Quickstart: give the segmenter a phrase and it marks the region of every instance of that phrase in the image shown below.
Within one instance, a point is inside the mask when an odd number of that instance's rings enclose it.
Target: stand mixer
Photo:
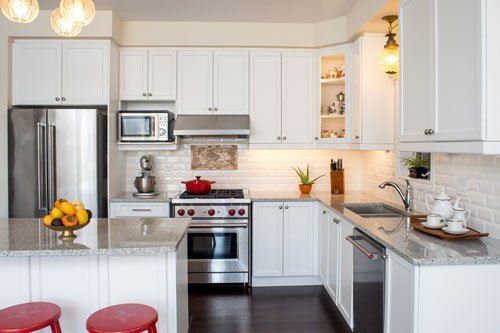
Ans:
[[[145,155],[140,158],[141,176],[135,177],[134,185],[138,192],[135,192],[133,195],[137,197],[151,197],[156,195],[160,192],[156,192],[154,188],[156,184],[155,176],[152,170],[153,168],[153,156],[149,155]]]

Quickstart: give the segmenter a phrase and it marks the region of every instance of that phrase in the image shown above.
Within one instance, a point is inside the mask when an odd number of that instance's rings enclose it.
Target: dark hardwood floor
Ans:
[[[214,286],[192,286],[189,290],[189,308],[191,320],[191,333],[247,333],[251,332],[266,333],[352,333],[349,327],[325,290],[321,286],[293,287],[276,287],[254,288],[246,290],[240,287],[223,288]]]

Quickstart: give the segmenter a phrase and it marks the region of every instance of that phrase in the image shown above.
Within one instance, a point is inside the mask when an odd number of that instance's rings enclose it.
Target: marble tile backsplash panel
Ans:
[[[309,163],[311,176],[325,175],[316,182],[313,191],[330,191],[329,168],[331,158],[343,158],[345,173],[345,185],[347,191],[361,191],[361,185],[362,153],[358,151],[312,150],[266,150],[248,149],[248,140],[244,139],[186,138],[181,140],[178,150],[172,151],[132,151],[126,152],[126,159],[127,191],[135,191],[132,182],[135,176],[140,175],[139,158],[146,153],[154,156],[154,170],[158,183],[157,188],[161,191],[166,191],[172,195],[184,189],[184,185],[180,181],[192,179],[198,175],[217,182],[213,187],[240,187],[256,191],[298,191],[298,178],[291,166],[299,166],[304,169]],[[191,170],[191,145],[238,145],[238,170]]]
[[[435,179],[435,185],[434,190],[421,188],[416,184],[413,188],[413,209],[426,212],[425,195],[440,191],[443,187],[452,198],[459,198],[462,206],[471,210],[471,226],[477,230],[489,232],[491,236],[500,239],[500,156],[467,155],[463,154],[433,154],[434,166],[433,175]],[[401,200],[395,191],[391,189],[379,189],[378,186],[382,181],[391,180],[404,184],[401,180],[396,178],[396,154],[392,152],[373,151],[363,153],[362,161],[363,165],[362,174],[362,191],[399,204]],[[463,193],[459,192],[459,179],[466,179],[468,186],[468,191]]]

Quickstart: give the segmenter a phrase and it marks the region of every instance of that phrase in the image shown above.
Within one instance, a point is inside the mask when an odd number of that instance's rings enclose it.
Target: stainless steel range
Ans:
[[[190,217],[192,222],[188,230],[188,261],[189,283],[193,284],[206,283],[241,283],[250,284],[250,252],[251,236],[250,199],[248,190],[236,189],[213,189],[206,195],[192,195],[184,192],[172,199],[174,217]]]

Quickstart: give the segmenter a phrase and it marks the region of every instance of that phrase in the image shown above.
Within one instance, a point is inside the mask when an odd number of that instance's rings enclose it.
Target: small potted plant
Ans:
[[[307,165],[305,173],[300,167],[292,167],[292,169],[296,172],[299,177],[301,184],[299,184],[299,189],[302,194],[308,194],[311,192],[312,186],[318,179],[324,176],[325,175],[321,175],[311,180],[310,177],[309,166]]]
[[[401,159],[403,164],[408,168],[409,172],[409,177],[413,178],[426,179],[428,178],[428,174],[429,169],[427,167],[430,160],[421,156],[417,154],[416,155],[407,157]]]

